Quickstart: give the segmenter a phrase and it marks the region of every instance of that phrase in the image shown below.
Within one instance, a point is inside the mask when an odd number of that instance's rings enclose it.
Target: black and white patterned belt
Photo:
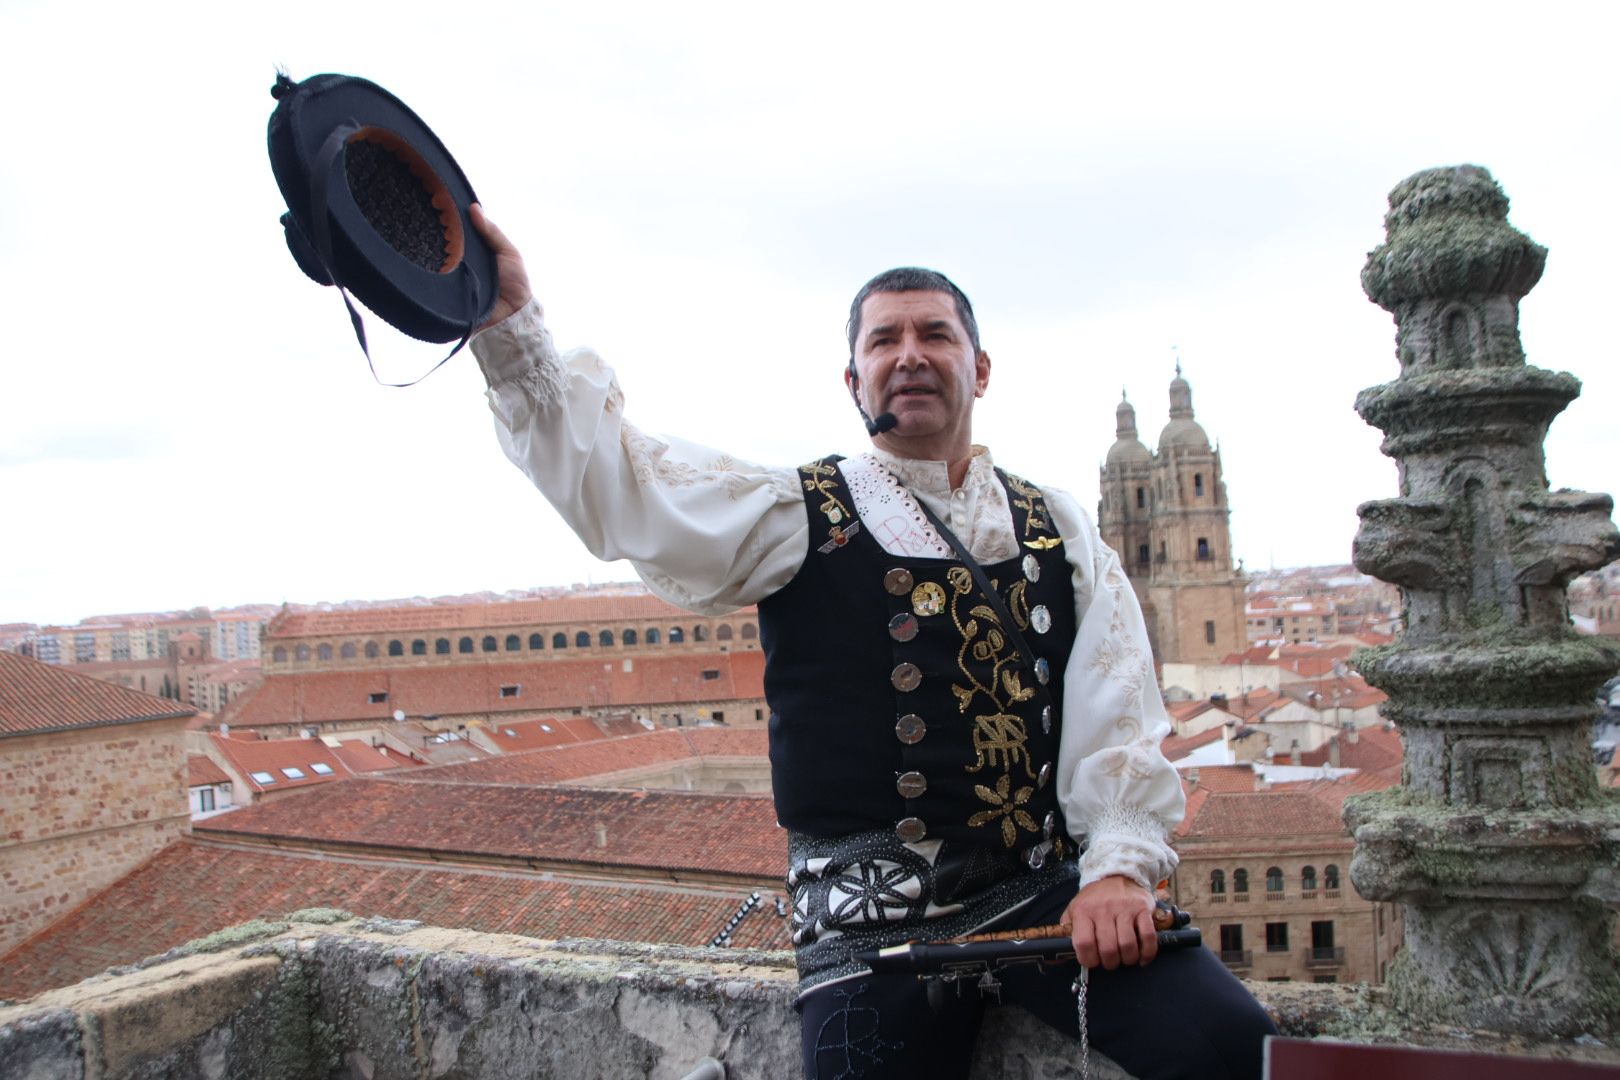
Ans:
[[[909,846],[899,840],[891,829],[878,829],[837,838],[818,839],[791,832],[787,884],[792,900],[792,926],[802,993],[824,982],[865,973],[867,968],[851,959],[854,952],[922,937],[941,939],[969,933],[1025,903],[1066,878],[1078,878],[1078,867],[1072,858],[1030,859],[1027,852],[934,841]]]

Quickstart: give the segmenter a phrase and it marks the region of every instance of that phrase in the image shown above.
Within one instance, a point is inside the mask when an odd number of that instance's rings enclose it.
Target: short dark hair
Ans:
[[[918,267],[901,267],[888,270],[873,277],[857,293],[852,303],[846,328],[852,361],[861,325],[861,312],[864,301],[872,294],[917,291],[944,292],[953,298],[957,314],[970,340],[975,356],[980,350],[979,332],[970,302],[964,293],[944,275],[936,271]]]

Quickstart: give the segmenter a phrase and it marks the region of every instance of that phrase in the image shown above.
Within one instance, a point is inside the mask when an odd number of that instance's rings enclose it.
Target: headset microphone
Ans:
[[[875,437],[898,426],[898,418],[891,412],[886,411],[874,419],[869,415],[860,400],[858,392],[859,377],[852,357],[847,369],[849,378],[848,385],[853,400],[867,430],[869,437]]]

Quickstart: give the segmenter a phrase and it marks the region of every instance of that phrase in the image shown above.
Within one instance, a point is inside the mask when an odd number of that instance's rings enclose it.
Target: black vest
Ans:
[[[998,470],[1011,502],[1019,555],[984,568],[1037,657],[1035,666],[1023,666],[994,613],[959,560],[890,556],[859,522],[836,456],[800,468],[811,532],[806,560],[790,584],[759,604],[770,727],[772,781],[778,820],[793,831],[824,838],[889,827],[908,843],[929,838],[1021,851],[1051,836],[1061,857],[1069,845],[1056,797],[1055,771],[1061,724],[1064,671],[1076,632],[1071,570],[1040,490]],[[1045,675],[1052,715],[1037,687],[1038,675]]]

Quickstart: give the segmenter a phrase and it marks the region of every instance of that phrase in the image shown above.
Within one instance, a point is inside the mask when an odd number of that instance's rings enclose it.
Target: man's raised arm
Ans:
[[[489,319],[470,344],[488,383],[488,398],[503,451],[541,491],[594,555],[606,560],[626,558],[654,591],[675,604],[703,613],[720,613],[759,601],[790,581],[808,551],[808,524],[796,471],[753,465],[696,444],[647,435],[623,418],[624,398],[613,372],[589,349],[557,354],[532,293],[523,260],[514,244],[475,205],[472,222],[496,253],[501,292]]]

